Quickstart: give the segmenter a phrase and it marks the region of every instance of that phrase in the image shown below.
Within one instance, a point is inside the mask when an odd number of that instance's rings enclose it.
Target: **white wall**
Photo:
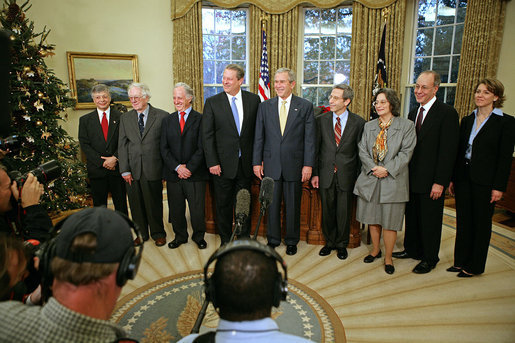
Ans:
[[[515,51],[515,45],[513,43],[515,32],[515,1],[508,1],[507,4],[506,14],[502,45],[501,47],[497,77],[505,86],[505,93],[507,98],[502,111],[515,116],[515,67],[514,63]]]
[[[32,7],[27,13],[27,17],[34,22],[36,30],[42,30],[45,25],[51,30],[46,42],[56,45],[55,56],[46,58],[46,63],[64,83],[69,83],[66,55],[66,51],[134,54],[138,55],[140,81],[148,84],[152,93],[151,104],[169,112],[173,110],[172,95],[172,37],[171,0],[126,0],[122,1],[110,0],[31,0]],[[79,116],[92,110],[68,110],[68,121],[61,126],[73,137],[77,137]]]

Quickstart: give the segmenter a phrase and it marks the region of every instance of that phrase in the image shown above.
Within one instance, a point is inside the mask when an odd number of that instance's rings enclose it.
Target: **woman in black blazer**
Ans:
[[[514,118],[504,113],[500,109],[505,99],[504,92],[504,87],[499,80],[486,78],[482,80],[476,85],[474,98],[477,108],[468,116],[461,119],[458,154],[452,182],[449,188],[451,193],[455,192],[457,219],[457,228],[454,258],[454,265],[446,270],[450,272],[459,272],[457,277],[470,277],[484,273],[491,233],[493,212],[496,201],[500,200],[506,189],[513,155],[515,122]]]

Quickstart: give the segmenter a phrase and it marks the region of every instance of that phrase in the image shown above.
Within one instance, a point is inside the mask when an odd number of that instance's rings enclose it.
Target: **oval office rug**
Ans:
[[[201,271],[193,271],[161,279],[140,288],[119,300],[117,306],[111,319],[130,333],[130,337],[138,340],[143,343],[148,342],[175,342],[189,334],[196,320],[204,299],[203,288],[203,275]],[[337,315],[328,303],[314,291],[306,286],[293,280],[288,280],[288,297],[286,302],[281,302],[281,307],[272,309],[272,317],[278,324],[281,331],[303,337],[318,342],[345,342],[345,335],[343,326]],[[218,315],[210,304],[203,322],[200,332],[214,330],[218,323]]]

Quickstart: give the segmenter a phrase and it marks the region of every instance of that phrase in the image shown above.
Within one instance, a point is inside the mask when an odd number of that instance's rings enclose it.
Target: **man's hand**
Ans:
[[[432,200],[436,200],[440,198],[442,195],[444,188],[444,186],[434,183],[431,190],[430,197]]]
[[[492,190],[491,195],[491,199],[490,203],[492,203],[501,200],[503,193],[503,192],[496,190]]]
[[[451,196],[455,196],[454,187],[453,181],[452,183],[451,181],[448,188],[449,192],[449,193]]]
[[[212,175],[215,175],[220,176],[221,174],[221,167],[220,165],[216,165],[211,167],[210,166],[209,170]]]
[[[318,190],[319,186],[319,177],[317,176],[313,176],[311,180],[311,185],[312,183],[313,188],[317,188]]]
[[[253,167],[253,171],[257,178],[258,177],[261,181],[264,174],[263,169],[263,165],[256,165],[254,166]]]
[[[125,181],[125,182],[129,183],[130,186],[133,180],[132,175],[133,174],[128,174],[124,176],[122,176]]]
[[[307,181],[311,178],[312,172],[312,167],[308,166],[304,166],[302,169],[302,177],[301,182],[303,182]]]
[[[22,188],[21,197],[21,204],[23,208],[39,204],[40,198],[44,191],[43,186],[38,181],[36,177],[30,172]],[[19,198],[19,194],[18,187],[16,181],[14,181],[11,187],[12,193],[16,200],[20,199]]]
[[[381,166],[376,166],[371,169],[373,173],[373,175],[379,178],[384,178],[388,176],[388,172],[387,169]]]
[[[103,167],[109,170],[115,170],[115,169],[117,162],[117,158],[114,156],[107,157],[101,156],[102,159],[104,159]]]
[[[178,175],[180,179],[188,179],[192,175],[191,171],[187,168],[185,164],[180,164],[177,170]]]

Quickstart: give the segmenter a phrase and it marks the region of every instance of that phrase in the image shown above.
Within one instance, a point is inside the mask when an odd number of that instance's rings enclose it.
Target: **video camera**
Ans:
[[[42,164],[36,168],[24,174],[18,171],[12,171],[8,173],[12,181],[16,181],[18,186],[21,187],[25,182],[28,176],[28,173],[32,173],[37,179],[41,184],[46,184],[58,178],[61,174],[61,167],[56,160],[52,160]]]

